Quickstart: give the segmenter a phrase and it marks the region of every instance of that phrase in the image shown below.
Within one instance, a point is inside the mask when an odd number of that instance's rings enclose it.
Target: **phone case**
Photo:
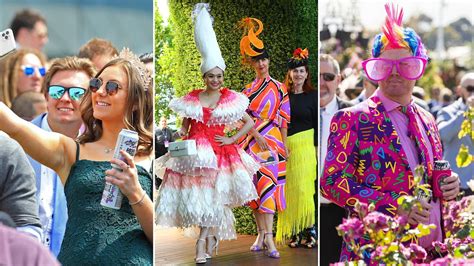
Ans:
[[[13,33],[11,29],[6,29],[0,33],[0,58],[5,56],[12,52],[16,50],[16,45]]]

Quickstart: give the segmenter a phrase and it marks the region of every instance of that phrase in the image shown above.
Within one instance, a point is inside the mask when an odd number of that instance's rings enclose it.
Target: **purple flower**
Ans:
[[[364,234],[364,230],[363,223],[357,218],[350,218],[348,219],[343,219],[343,223],[337,227],[338,231],[341,232],[350,239],[356,239],[360,238]]]
[[[377,212],[370,212],[364,219],[364,223],[368,225],[368,226],[376,231],[381,230],[388,228],[388,222],[389,218],[387,215]]]
[[[406,247],[402,244],[399,245],[400,250],[404,257],[404,258],[409,259],[411,254],[411,252],[410,248]]]
[[[404,225],[408,224],[408,219],[406,215],[400,215],[402,216],[397,216],[396,220],[397,222],[400,226],[406,226]]]
[[[386,256],[385,251],[386,253],[387,247],[385,246],[377,246],[375,250],[372,253],[372,258],[376,259],[380,259],[385,257]]]
[[[355,211],[359,214],[360,217],[365,217],[369,211],[368,205],[365,203],[358,201],[357,201],[354,207]]]
[[[443,258],[439,258],[435,260],[430,262],[430,266],[431,265],[441,266],[450,265],[451,259],[449,257],[445,257]]]
[[[462,243],[462,241],[460,239],[456,238],[454,238],[451,243],[451,246],[454,248],[459,247]]]
[[[445,253],[447,251],[447,247],[446,244],[439,241],[436,241],[432,244],[436,251],[440,253]]]
[[[412,243],[411,243],[409,247],[410,248],[412,253],[411,254],[411,259],[422,260],[426,259],[427,253],[424,248],[416,244]]]

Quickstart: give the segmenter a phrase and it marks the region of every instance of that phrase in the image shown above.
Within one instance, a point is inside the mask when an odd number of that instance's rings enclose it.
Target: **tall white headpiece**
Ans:
[[[201,55],[201,71],[202,75],[203,75],[210,70],[216,67],[218,67],[224,71],[226,67],[224,60],[222,56],[221,51],[217,42],[216,36],[212,26],[212,19],[209,13],[210,8],[208,3],[199,3],[196,4],[193,12],[193,16],[195,20],[194,37],[197,48]]]

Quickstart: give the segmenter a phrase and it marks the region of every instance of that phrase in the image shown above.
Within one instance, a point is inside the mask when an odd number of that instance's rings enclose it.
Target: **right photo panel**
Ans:
[[[431,1],[351,1],[319,0],[318,4],[319,30],[319,151],[319,265],[474,265],[474,209],[472,204],[474,169],[474,26],[474,3],[466,0],[452,1],[437,0]]]

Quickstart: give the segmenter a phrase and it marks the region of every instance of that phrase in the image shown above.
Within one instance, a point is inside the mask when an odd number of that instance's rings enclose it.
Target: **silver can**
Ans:
[[[417,194],[416,197],[419,201],[420,200],[422,199],[428,203],[430,203],[433,195],[432,196],[432,191],[429,189],[426,190],[426,193],[424,190],[420,189],[419,189]]]
[[[120,150],[126,151],[132,158],[135,154],[137,149],[139,137],[137,132],[125,129],[122,129],[118,137],[115,148],[114,152],[113,157],[122,161],[126,162],[125,158],[120,154]],[[100,204],[103,206],[115,209],[120,209],[123,199],[123,195],[118,187],[110,183],[106,182],[105,187],[103,191],[102,198]],[[117,170],[122,170],[118,165],[112,164],[112,167]]]

